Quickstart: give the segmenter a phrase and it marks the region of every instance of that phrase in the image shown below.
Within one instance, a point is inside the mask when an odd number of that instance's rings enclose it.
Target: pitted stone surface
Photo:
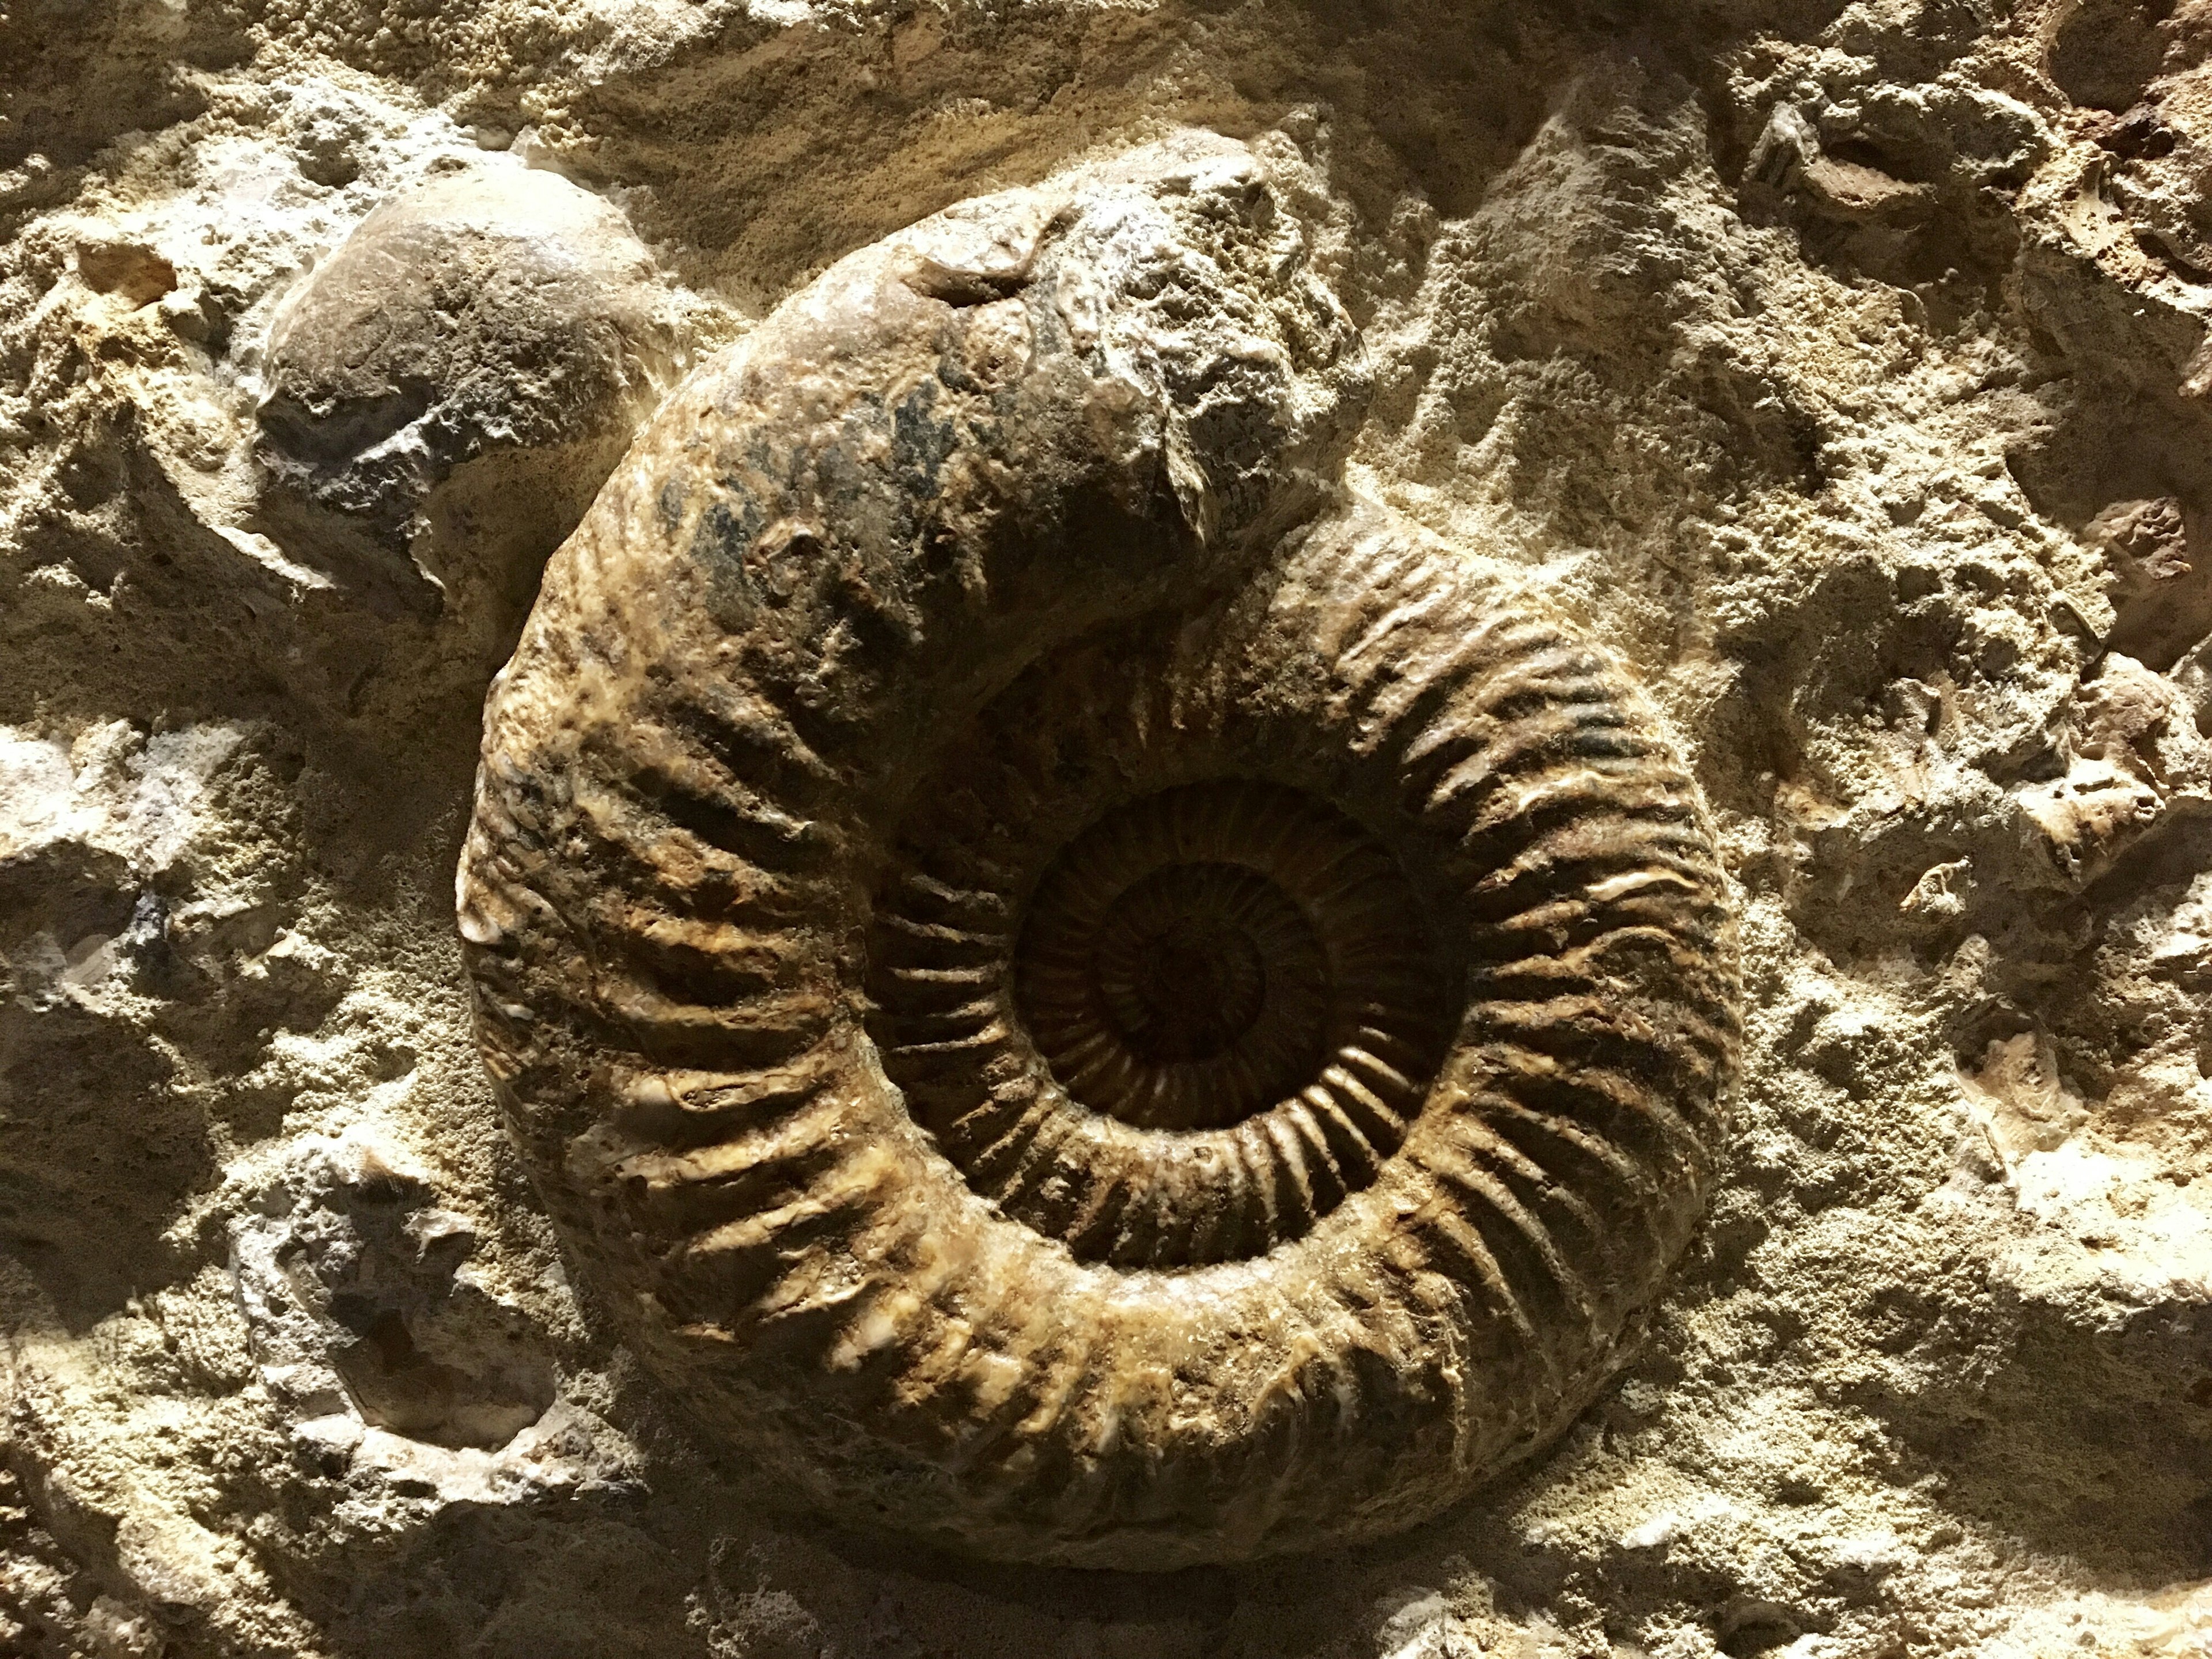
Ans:
[[[940,5],[521,0],[442,6],[21,0],[0,25],[0,1652],[61,1656],[740,1659],[907,1652],[983,1659],[1462,1659],[1468,1655],[1989,1659],[2196,1655],[2212,1615],[2212,356],[2207,354],[2212,14],[2199,0],[1717,0],[1691,7],[1085,0]],[[836,1533],[641,1363],[634,1332],[533,1190],[478,1054],[451,892],[492,674],[513,653],[547,558],[581,520],[663,383],[588,438],[516,447],[491,434],[517,410],[566,410],[559,356],[484,380],[459,425],[488,442],[439,477],[367,472],[346,421],[302,413],[297,454],[372,508],[324,507],[259,415],[276,324],[375,211],[453,172],[543,173],[628,221],[681,349],[727,346],[842,259],[938,211],[1189,127],[1244,139],[1364,343],[1372,392],[1345,441],[1344,487],[1435,532],[1452,571],[1523,619],[1557,610],[1658,703],[1705,800],[1738,921],[1745,1032],[1702,1219],[1603,1389],[1561,1437],[1431,1522],[1369,1545],[1163,1577],[983,1564]],[[1218,856],[1250,801],[1291,798],[1321,839],[1386,858],[1423,913],[1378,904],[1370,967],[1395,982],[1456,940],[1419,856],[1340,780],[1132,776],[1125,804],[1092,768],[1055,835],[1011,842],[1012,1010],[1036,1043],[990,1059],[1068,1080],[1048,1158],[996,1162],[957,1142],[974,1074],[893,1051],[941,1012],[883,981],[912,871],[997,848],[957,799],[916,791],[866,816],[887,845],[846,938],[852,1011],[953,1183],[1091,1272],[1192,1279],[1304,1248],[1354,1214],[1415,1146],[1327,1076],[1345,1045],[1316,1024],[1372,980],[1314,964],[1329,917],[1285,915],[1299,870]],[[911,745],[931,787],[970,787],[1036,693],[1117,682],[1089,647],[1052,653]],[[1009,260],[974,246],[937,262],[978,374],[1028,349]],[[1080,627],[1172,669],[1163,621],[1225,641],[1230,599],[1299,550],[1258,547],[1204,596]],[[1059,877],[1159,858],[1155,832],[1188,787],[1208,848],[1097,908]],[[763,594],[813,604],[811,524],[795,517],[757,573]],[[1171,284],[1157,327],[1274,340]],[[1164,1135],[1238,1135],[1246,1168],[1160,1163]],[[1322,1139],[1251,1142],[1295,1096]],[[1255,1082],[1200,1097],[1181,1080],[1250,1060]],[[1212,1194],[1243,1196],[1235,1226],[1184,1228]],[[1168,964],[1218,988],[1207,1006],[1163,994]],[[670,1146],[674,1091],[625,1121]]]

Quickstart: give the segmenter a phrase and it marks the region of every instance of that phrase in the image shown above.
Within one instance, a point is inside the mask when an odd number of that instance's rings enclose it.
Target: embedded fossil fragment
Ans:
[[[1723,890],[1693,787],[1643,702],[1605,656],[1453,548],[1325,487],[1361,383],[1357,344],[1252,155],[1194,138],[1050,185],[969,204],[845,260],[671,400],[561,555],[489,709],[477,809],[459,880],[484,1052],[542,1191],[589,1279],[707,1422],[842,1518],[993,1556],[1149,1569],[1310,1547],[1409,1525],[1547,1441],[1600,1386],[1698,1214],[1735,1028]]]
[[[259,460],[275,487],[263,511],[289,539],[350,563],[366,585],[380,574],[420,602],[428,595],[403,562],[438,486],[470,465],[493,473],[501,519],[532,517],[541,498],[577,499],[562,526],[572,525],[676,368],[683,349],[678,316],[648,253],[617,208],[552,173],[489,162],[434,173],[383,202],[286,299],[273,324],[264,371]]]

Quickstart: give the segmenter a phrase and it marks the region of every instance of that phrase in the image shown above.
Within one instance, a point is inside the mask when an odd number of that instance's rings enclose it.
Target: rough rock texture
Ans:
[[[0,1279],[7,1320],[0,1649],[31,1654],[438,1654],[2190,1655],[2212,1640],[2212,15],[2200,0],[1711,0],[1705,4],[26,4],[0,21]],[[1550,1455],[1399,1540],[1313,1559],[1158,1577],[965,1566],[784,1519],[738,1461],[720,1462],[564,1271],[475,1058],[451,900],[486,685],[513,647],[535,574],[599,478],[532,493],[531,446],[459,464],[428,495],[402,561],[375,564],[288,517],[261,417],[277,313],[368,216],[451,161],[556,170],[618,212],[648,249],[673,374],[847,253],[945,205],[1184,127],[1244,138],[1268,156],[1372,360],[1377,386],[1347,468],[1355,489],[1511,568],[1626,660],[1665,708],[1712,807],[1742,927],[1747,1043],[1711,1204],[1636,1359]]]

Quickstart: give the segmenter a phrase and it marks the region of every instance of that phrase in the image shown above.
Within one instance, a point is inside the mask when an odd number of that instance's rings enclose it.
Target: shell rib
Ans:
[[[536,1181],[586,1279],[707,1424],[839,1518],[993,1557],[1161,1569],[1368,1538],[1421,1520],[1557,1434],[1607,1377],[1699,1212],[1736,1027],[1724,890],[1693,784],[1621,670],[1536,602],[1385,511],[1327,491],[1362,377],[1357,343],[1255,161],[1238,146],[1187,140],[1065,182],[969,204],[845,260],[677,394],[552,565],[521,647],[495,687],[459,894],[484,1054]]]

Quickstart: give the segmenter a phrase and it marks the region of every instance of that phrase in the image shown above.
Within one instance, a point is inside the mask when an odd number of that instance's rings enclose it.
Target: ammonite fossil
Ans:
[[[1724,889],[1692,780],[1623,672],[1528,593],[1331,481],[1363,382],[1358,345],[1257,161],[1237,145],[1191,139],[1049,185],[969,204],[845,260],[676,394],[551,566],[524,641],[495,688],[459,892],[484,1052],[536,1179],[589,1285],[711,1428],[836,1516],[989,1556],[1148,1569],[1372,1537],[1430,1515],[1559,1432],[1607,1377],[1698,1215],[1735,1029]]]

